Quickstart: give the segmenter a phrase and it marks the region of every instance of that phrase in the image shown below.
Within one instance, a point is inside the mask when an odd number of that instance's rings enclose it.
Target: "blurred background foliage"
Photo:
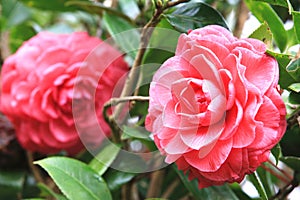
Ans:
[[[3,115],[0,119],[0,199],[81,199],[76,193],[91,194],[99,194],[89,198],[94,199],[125,199],[126,189],[131,188],[132,196],[126,199],[144,199],[152,197],[160,199],[285,199],[298,186],[300,179],[300,127],[300,53],[299,49],[300,37],[300,0],[265,0],[257,1],[223,0],[219,1],[211,0],[202,1],[192,0],[190,2],[167,10],[163,14],[157,27],[184,32],[210,24],[218,24],[230,29],[238,37],[252,37],[264,41],[268,46],[268,53],[277,59],[280,69],[280,87],[288,112],[288,129],[280,143],[272,151],[272,158],[275,163],[279,162],[278,167],[270,162],[263,164],[255,174],[248,176],[246,181],[241,184],[233,184],[199,190],[196,181],[189,181],[185,175],[172,165],[153,173],[137,174],[121,172],[107,167],[118,157],[118,152],[102,153],[101,156],[107,156],[107,166],[97,164],[88,152],[82,154],[74,159],[66,158],[63,151],[60,155],[64,157],[47,157],[43,155],[27,153],[17,143],[12,126]],[[166,2],[166,0],[121,0],[117,1],[61,0],[0,0],[0,66],[10,54],[15,52],[22,43],[41,31],[49,31],[59,33],[70,33],[76,31],[86,31],[91,35],[105,39],[111,36],[120,50],[126,52],[138,47],[140,40],[140,31],[135,30],[132,38],[121,38],[115,35],[128,30],[144,27],[151,18],[157,4]],[[155,28],[150,41],[151,48],[146,51],[142,64],[142,82],[148,83],[160,63],[172,56],[174,51],[179,33],[171,36]],[[130,143],[138,141],[149,149],[156,149],[152,141],[141,136],[150,135],[134,127],[124,127],[124,135],[122,139]],[[143,124],[148,107],[147,103],[136,102],[131,111],[131,116],[135,116],[139,119],[137,124]],[[140,84],[139,95],[148,96],[149,84]],[[51,178],[43,171],[33,166],[32,161],[47,158],[36,163],[41,166],[50,174]],[[132,51],[125,56],[130,65],[136,56],[136,51]],[[82,176],[91,177],[96,176],[101,180],[95,183],[83,180]],[[41,183],[32,172],[34,168],[45,178]],[[63,179],[74,180],[74,185],[63,185]],[[63,177],[56,172],[68,165],[64,172]],[[75,191],[74,197],[74,189],[83,184],[85,188],[80,191]],[[249,190],[255,187],[257,191]]]

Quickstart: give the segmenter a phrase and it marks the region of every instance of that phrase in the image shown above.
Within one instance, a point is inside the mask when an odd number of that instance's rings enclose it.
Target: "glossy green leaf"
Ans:
[[[300,93],[300,83],[293,83],[295,84],[291,84],[288,88],[293,91],[299,93]]]
[[[120,150],[120,147],[112,143],[109,143],[108,145],[103,148],[89,164],[89,166],[97,172],[99,176],[102,176],[106,171],[115,159],[117,156]]]
[[[289,64],[291,60],[291,56],[286,54],[282,54],[274,52],[267,50],[267,54],[268,54],[274,57],[277,61],[279,65],[279,84],[283,89],[287,89],[289,85],[295,82],[297,81],[288,73],[288,72],[286,68],[288,64]]]
[[[193,197],[193,199],[200,200],[238,200],[237,196],[234,193],[226,184],[222,186],[212,186],[207,188],[199,189],[198,185],[198,181],[196,179],[192,180],[189,180],[187,176],[174,165],[174,168],[178,174],[181,180],[185,186],[191,193]]]
[[[31,17],[31,13],[29,9],[20,2],[16,0],[1,0],[1,12],[3,18],[0,18],[1,20],[1,29],[8,29],[13,27],[22,23]]]
[[[279,159],[282,155],[281,150],[281,148],[279,144],[275,145],[271,150],[271,152],[275,158],[276,162],[277,165]]]
[[[300,43],[300,12],[294,11],[292,13],[294,25],[294,29],[296,34],[297,40],[298,38],[298,43]]]
[[[288,99],[290,103],[295,104],[300,104],[300,93],[292,91],[291,92],[289,95],[289,98]]]
[[[235,193],[235,195],[239,198],[237,199],[244,200],[252,200],[252,198],[242,190],[241,185],[238,183],[233,183],[231,184],[230,185],[231,190]]]
[[[261,181],[257,174],[257,172],[255,172],[253,173],[248,175],[248,176],[250,180],[253,184],[258,192],[262,200],[268,200],[268,198],[264,187],[263,186]]]
[[[69,199],[76,200],[80,200],[85,199],[94,200],[111,199],[111,195],[104,180],[92,169],[87,165],[77,160],[65,157],[50,157],[36,162],[34,163],[39,165],[46,170],[51,177],[65,196]]]
[[[298,157],[289,156],[285,157],[281,157],[283,158],[279,159],[287,165],[294,170],[299,171],[300,171],[300,158]]]
[[[145,128],[136,126],[138,127],[123,126],[123,127],[122,131],[123,129],[122,139],[125,139],[132,138],[145,140],[152,141],[152,139],[148,136],[150,136],[150,132],[148,132]]]
[[[300,81],[300,58],[298,58],[298,59],[291,62],[287,67],[287,69],[286,67],[288,73],[298,82]]]
[[[46,185],[42,183],[38,183],[38,186],[39,188],[42,192],[41,196],[47,195],[45,196],[50,196],[54,197],[57,200],[66,200],[68,199],[64,196],[56,193],[50,188]]]
[[[262,23],[265,21],[269,26],[273,35],[274,40],[278,47],[281,51],[282,52],[286,49],[288,41],[287,34],[287,33],[284,27],[283,23],[276,13],[269,4],[250,0],[245,1],[248,7],[254,16]]]
[[[124,184],[125,184],[134,178],[137,174],[129,173],[124,172],[112,169],[111,169],[106,173],[105,172],[104,177],[107,183],[108,188],[112,191],[114,191],[118,189]]]
[[[169,22],[173,27],[179,31],[183,32],[187,32],[188,30],[193,29],[191,30],[213,24],[222,26],[226,28],[228,28],[226,23],[224,19],[220,13],[216,10],[210,6],[204,3],[199,2],[197,3],[189,3],[185,4],[178,8],[172,13],[164,15]]]
[[[105,12],[103,15],[103,19],[105,26],[115,41],[117,45],[119,45],[121,49],[122,50],[126,53],[132,58],[135,58],[139,45],[140,34],[137,28],[136,30],[135,27],[127,21],[119,17]]]
[[[267,23],[265,22],[261,24],[259,28],[257,28],[249,37],[249,38],[253,38],[263,41],[270,49],[272,45],[272,32],[271,32],[269,27]]]

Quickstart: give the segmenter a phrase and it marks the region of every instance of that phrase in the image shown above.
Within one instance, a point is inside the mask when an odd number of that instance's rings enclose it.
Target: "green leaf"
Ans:
[[[46,0],[19,0],[21,1],[26,5],[30,7],[34,7],[39,9],[53,11],[74,11],[77,9],[73,7],[69,7],[65,6],[66,3],[73,0],[50,0],[52,1]],[[81,0],[84,1],[86,0]]]
[[[290,3],[289,2],[288,0],[253,0],[255,1],[259,1],[268,3],[274,5],[282,6],[288,8]]]
[[[125,184],[133,179],[136,175],[137,174],[132,173],[128,173],[120,171],[113,169],[109,169],[107,173],[104,174],[104,177],[107,183],[108,188],[112,191],[114,191],[118,189],[124,184]]]
[[[164,15],[171,25],[177,30],[182,32],[186,32],[191,29],[193,30],[194,29],[204,27],[204,26],[214,24],[222,26],[226,28],[228,28],[226,23],[224,19],[220,13],[216,10],[210,6],[204,3],[199,2],[197,3],[190,3],[184,4],[180,7],[176,9],[173,13],[167,14]]]
[[[267,50],[267,52],[266,53],[274,57],[277,61],[279,65],[279,84],[283,89],[287,89],[289,85],[297,81],[287,72],[286,68],[288,64],[289,64],[291,60],[291,56],[290,55],[277,53]]]
[[[294,170],[299,172],[300,170],[300,159],[299,157],[287,156],[288,157],[283,157],[279,159],[287,165]]]
[[[271,152],[275,158],[276,162],[276,166],[278,163],[279,158],[282,156],[281,150],[281,146],[280,148],[279,142],[278,144],[274,146],[271,150]]]
[[[286,67],[288,73],[298,82],[300,81],[300,58],[298,58],[298,59],[291,62],[287,67],[287,69]]]
[[[290,103],[295,104],[300,104],[300,93],[292,91],[291,92],[289,95],[288,99]]]
[[[109,166],[110,166],[117,156],[120,150],[120,146],[119,148],[116,144],[110,143],[108,145],[103,148],[89,164],[90,167],[97,172],[99,176],[101,176],[105,173]]]
[[[288,88],[295,92],[299,93],[300,91],[300,83],[294,83],[292,84],[288,87]]]
[[[148,136],[150,136],[150,132],[148,132],[145,128],[136,126],[137,127],[132,127],[124,125],[122,131],[123,129],[122,139],[126,139],[130,138],[141,139],[149,141],[154,141]]]
[[[13,27],[22,23],[31,17],[31,13],[29,9],[20,2],[19,2],[16,0],[2,0],[1,2],[2,9],[1,7],[2,15],[3,19],[1,19],[1,29],[3,31],[2,29],[8,29]]]
[[[248,176],[250,180],[253,184],[258,192],[262,200],[268,200],[268,199],[265,189],[262,184],[262,183],[257,174],[257,172],[255,172],[253,173],[248,175]]]
[[[251,0],[247,0],[245,1],[248,7],[254,16],[262,23],[265,21],[269,26],[273,35],[276,44],[281,51],[282,52],[286,49],[288,41],[287,34],[282,21],[281,20],[274,10],[273,10],[271,6],[266,3],[253,1]]]
[[[21,192],[24,184],[25,178],[25,172],[21,171],[11,171],[1,170],[0,168],[0,199],[17,199],[17,194]]]
[[[53,197],[57,200],[66,200],[68,199],[64,196],[56,193],[50,188],[46,185],[42,183],[38,183],[38,186],[39,188],[42,192],[44,194],[47,196],[49,196],[49,195]]]
[[[116,44],[120,46],[120,48],[132,58],[134,59],[136,55],[139,45],[140,34],[138,30],[133,25],[129,23],[125,20],[117,16],[109,14],[110,13],[105,12],[103,15],[103,19],[105,26],[112,37],[115,40]]]
[[[250,38],[254,38],[262,41],[269,47],[273,46],[272,45],[272,32],[271,32],[269,27],[267,23],[265,22],[261,24],[260,27],[255,30],[249,37]]]
[[[111,199],[111,195],[104,180],[92,169],[87,165],[77,160],[65,157],[50,157],[45,159],[34,162],[44,168],[52,178],[62,192],[68,199],[77,200],[87,199],[92,200],[96,200]]]
[[[181,180],[185,186],[191,193],[194,199],[199,200],[238,200],[237,196],[234,193],[226,184],[222,186],[212,186],[207,188],[199,189],[198,185],[198,181],[196,179],[192,180],[189,180],[187,176],[174,165],[173,165]]]
[[[300,12],[294,11],[292,11],[293,20],[294,24],[294,28],[296,35],[296,39],[297,37],[299,44],[300,42],[300,25],[299,27],[300,23]]]
[[[138,6],[136,1],[134,0],[120,0],[117,2],[119,2],[122,12],[124,13],[132,19],[134,19],[140,14],[140,10]]]
[[[271,174],[261,167],[260,167],[256,170],[258,177],[259,175],[259,178],[265,190],[266,194],[268,198],[268,199],[274,195],[275,193],[274,183],[272,182],[271,178]]]

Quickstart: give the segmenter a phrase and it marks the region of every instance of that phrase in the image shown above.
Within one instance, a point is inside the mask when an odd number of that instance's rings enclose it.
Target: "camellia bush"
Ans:
[[[141,199],[156,200],[256,199],[269,200],[299,199],[300,176],[300,2],[296,0],[238,0],[234,1],[154,0],[1,0],[0,37],[1,74],[0,117],[0,199],[114,200],[137,200]]]

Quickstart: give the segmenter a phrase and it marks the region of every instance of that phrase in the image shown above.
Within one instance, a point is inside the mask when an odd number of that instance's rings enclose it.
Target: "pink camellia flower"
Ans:
[[[104,103],[111,98],[114,88],[119,79],[128,71],[128,67],[119,51],[97,38],[89,36],[87,33],[81,32],[69,34],[57,34],[46,32],[41,32],[23,44],[14,55],[10,56],[5,62],[2,69],[2,82],[1,111],[11,120],[15,127],[18,140],[24,148],[33,151],[44,153],[55,153],[61,150],[65,150],[71,154],[76,153],[83,148],[80,136],[84,138],[95,145],[99,144],[103,138],[103,134],[109,135],[109,127],[105,123],[102,117],[102,108]],[[91,129],[96,125],[88,119],[92,112],[96,112],[98,121],[104,133],[99,135]],[[81,114],[82,120],[75,124],[73,117],[73,111]],[[85,127],[86,132],[81,134],[87,134],[79,136],[76,130],[77,126]],[[81,102],[82,107],[72,107],[73,102]],[[95,48],[100,45],[100,49]],[[75,84],[77,89],[74,89]]]
[[[168,59],[155,74],[150,89],[150,98],[149,113],[146,120],[146,128],[153,133],[154,140],[161,153],[166,155],[166,163],[176,162],[178,168],[189,174],[190,179],[197,178],[199,182],[199,187],[203,188],[213,185],[220,185],[226,182],[241,182],[245,175],[254,172],[259,165],[267,160],[271,149],[282,137],[286,128],[285,114],[286,114],[285,106],[277,89],[279,73],[277,63],[275,59],[265,54],[266,48],[265,44],[255,39],[237,39],[227,30],[219,26],[212,25],[191,31],[187,34],[182,34],[179,39],[177,49],[174,57]]]

